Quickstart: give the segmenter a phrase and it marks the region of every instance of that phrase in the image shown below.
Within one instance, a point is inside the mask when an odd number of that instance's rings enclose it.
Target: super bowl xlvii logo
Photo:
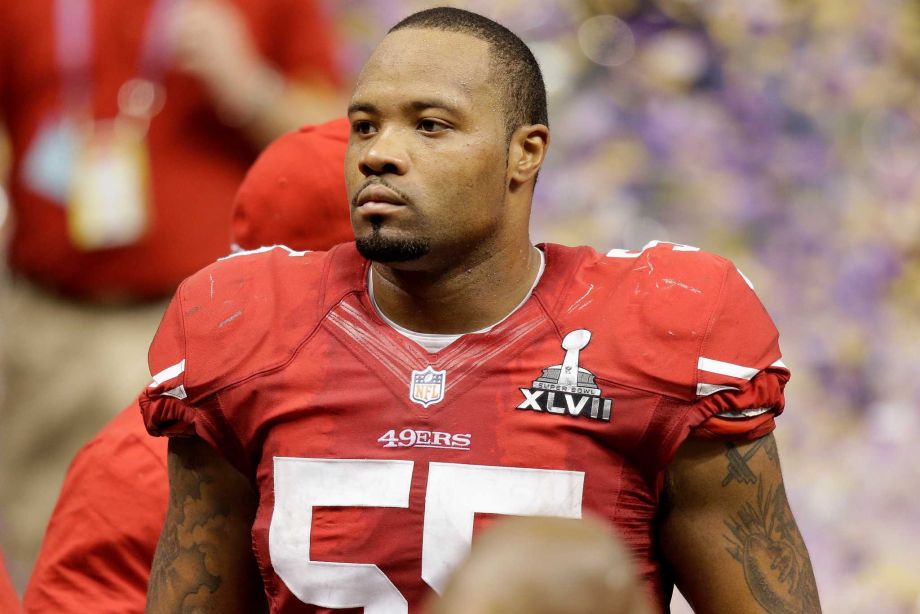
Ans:
[[[516,409],[582,417],[606,422],[610,422],[613,400],[601,397],[601,391],[595,383],[595,375],[586,369],[579,367],[579,352],[587,346],[591,338],[590,330],[580,329],[568,333],[563,340],[562,347],[566,352],[563,363],[545,368],[540,377],[534,380],[530,389],[520,388],[525,400]]]
[[[413,370],[411,375],[410,384],[410,392],[409,396],[411,401],[422,405],[426,408],[431,405],[440,402],[444,397],[446,382],[446,370],[436,371],[429,365],[426,369],[419,371]]]

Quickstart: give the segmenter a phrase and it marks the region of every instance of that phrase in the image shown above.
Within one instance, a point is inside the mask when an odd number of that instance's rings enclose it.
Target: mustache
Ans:
[[[413,204],[412,198],[410,197],[401,190],[388,182],[384,179],[377,177],[371,177],[365,182],[355,194],[351,200],[351,206],[355,209],[358,205],[358,200],[364,190],[371,186],[380,185],[390,190],[402,199],[405,203],[409,205]]]

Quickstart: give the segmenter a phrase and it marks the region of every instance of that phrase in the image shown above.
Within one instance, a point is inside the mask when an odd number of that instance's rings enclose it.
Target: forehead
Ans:
[[[382,101],[394,98],[414,98],[437,95],[464,106],[472,104],[483,95],[494,95],[495,88],[491,77],[489,43],[468,34],[430,29],[404,29],[387,35],[373,53],[359,75],[351,102],[378,104]]]

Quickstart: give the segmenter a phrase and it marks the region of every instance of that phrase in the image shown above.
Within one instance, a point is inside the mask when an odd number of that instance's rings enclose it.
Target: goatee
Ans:
[[[361,255],[369,260],[383,263],[404,262],[416,260],[428,254],[430,250],[430,240],[422,238],[391,238],[383,236],[380,232],[380,224],[374,224],[371,236],[356,238],[356,246]]]

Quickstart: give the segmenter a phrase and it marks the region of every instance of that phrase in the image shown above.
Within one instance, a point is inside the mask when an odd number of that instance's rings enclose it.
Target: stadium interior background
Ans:
[[[595,246],[637,248],[655,238],[693,245],[731,257],[748,276],[780,328],[785,363],[794,371],[777,435],[783,457],[788,494],[812,557],[825,612],[920,613],[920,357],[920,33],[920,3],[904,0],[761,0],[752,3],[733,0],[478,0],[451,3],[406,0],[326,0],[338,26],[345,77],[350,80],[389,25],[415,10],[450,3],[499,19],[529,42],[541,62],[549,88],[553,143],[536,192],[533,239]],[[675,598],[674,612],[690,611]]]

